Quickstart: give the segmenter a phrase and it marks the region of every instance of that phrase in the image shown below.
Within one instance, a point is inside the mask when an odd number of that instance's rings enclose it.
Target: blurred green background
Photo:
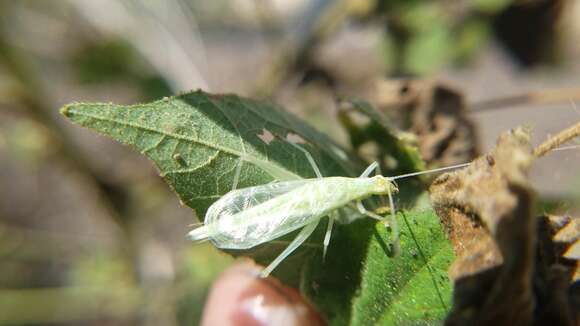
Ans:
[[[574,1],[463,0],[459,1],[384,0],[314,1],[270,0],[209,1],[183,0],[52,0],[42,1],[0,0],[0,324],[19,325],[196,325],[211,281],[234,260],[207,245],[194,246],[183,237],[197,219],[191,210],[181,205],[145,158],[123,146],[66,122],[57,112],[62,105],[76,101],[96,101],[126,104],[144,102],[197,88],[213,92],[232,92],[247,96],[273,99],[343,143],[348,142],[335,117],[335,97],[342,94],[363,96],[369,92],[369,82],[386,78],[427,77],[447,80],[460,86],[470,103],[531,90],[580,86],[580,5]],[[525,122],[534,126],[536,142],[580,119],[572,104],[567,101],[538,107],[520,102],[498,111],[474,113],[484,151],[492,146],[499,132]],[[554,203],[552,212],[572,212],[580,190],[577,171],[578,151],[558,153],[536,165],[532,178],[544,198]]]

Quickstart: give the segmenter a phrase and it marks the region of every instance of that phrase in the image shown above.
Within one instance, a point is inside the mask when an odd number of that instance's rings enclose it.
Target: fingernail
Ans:
[[[305,302],[296,290],[283,285],[276,279],[270,277],[265,279],[259,278],[254,278],[249,287],[240,294],[238,308],[232,313],[232,319],[235,325],[322,325],[324,324],[319,316],[311,306]]]
[[[277,280],[271,277],[261,279],[257,276],[261,268],[252,263],[245,262],[227,270],[217,282],[211,292],[204,314],[203,325],[242,325],[246,326],[287,325],[326,325],[311,305],[306,302],[295,289],[284,286]],[[208,323],[207,314],[213,314],[212,323]]]

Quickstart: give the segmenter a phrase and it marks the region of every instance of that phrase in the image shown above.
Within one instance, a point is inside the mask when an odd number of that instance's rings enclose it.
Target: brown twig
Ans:
[[[556,135],[550,138],[538,146],[533,150],[533,155],[536,157],[541,157],[554,150],[558,148],[563,144],[579,136],[580,136],[580,121],[574,125],[560,132]]]
[[[511,106],[526,104],[538,105],[545,104],[561,103],[567,101],[571,101],[580,100],[580,88],[569,88],[565,89],[555,89],[532,91],[526,93],[509,96],[486,100],[476,103],[470,105],[470,112],[475,112],[496,110]]]

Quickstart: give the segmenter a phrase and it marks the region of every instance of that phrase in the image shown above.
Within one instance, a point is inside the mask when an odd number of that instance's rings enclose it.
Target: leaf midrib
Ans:
[[[295,174],[293,171],[289,170],[284,166],[272,161],[265,161],[241,152],[204,141],[200,139],[196,139],[182,135],[176,134],[170,132],[149,127],[133,123],[110,118],[78,111],[74,109],[74,106],[79,105],[86,105],[82,103],[78,103],[74,104],[68,105],[64,108],[64,111],[69,113],[90,118],[101,121],[104,121],[120,125],[153,132],[164,136],[171,137],[175,139],[198,144],[208,147],[239,158],[250,158],[255,161],[259,161],[265,164],[271,164],[282,170],[284,170],[290,174],[294,175],[298,178],[303,178],[300,176]],[[253,161],[248,162],[256,165]],[[139,106],[129,106],[134,108]],[[240,136],[238,131],[238,138]]]

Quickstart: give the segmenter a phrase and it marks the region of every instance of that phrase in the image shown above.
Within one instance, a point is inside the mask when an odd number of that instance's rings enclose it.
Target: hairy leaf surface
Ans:
[[[161,175],[173,188],[185,204],[194,209],[202,219],[209,205],[231,190],[236,167],[242,161],[242,166],[238,188],[261,184],[276,180],[286,180],[315,176],[303,153],[286,142],[287,138],[298,142],[311,153],[325,175],[347,175],[355,172],[346,152],[324,136],[276,106],[240,98],[234,95],[212,95],[198,91],[147,104],[124,106],[109,104],[94,104],[74,103],[64,107],[61,112],[74,122],[109,136],[133,147],[156,163]]]

